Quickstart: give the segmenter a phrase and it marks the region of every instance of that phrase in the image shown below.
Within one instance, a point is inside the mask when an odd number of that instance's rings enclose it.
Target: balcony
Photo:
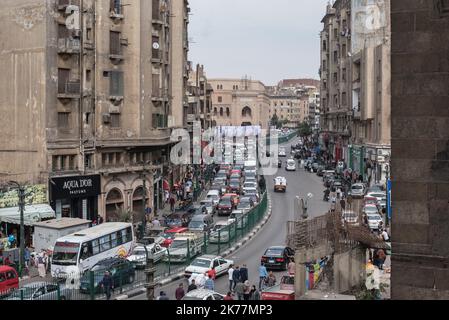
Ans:
[[[163,89],[157,88],[159,89],[153,89],[152,96],[152,101],[156,102],[159,101],[167,101],[169,100],[168,93],[168,89]]]
[[[61,54],[79,54],[81,51],[81,43],[79,39],[69,38],[60,38],[62,39],[58,39],[58,53]]]
[[[70,81],[66,83],[63,87],[64,88],[59,88],[58,94],[58,98],[63,99],[78,99],[80,98],[81,90],[80,82],[79,80],[77,81]]]

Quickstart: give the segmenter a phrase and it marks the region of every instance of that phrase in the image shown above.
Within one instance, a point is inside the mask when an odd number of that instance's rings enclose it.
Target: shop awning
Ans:
[[[50,206],[45,204],[39,205],[33,205],[25,206],[24,215],[24,224],[31,227],[34,223],[39,222],[45,219],[55,218],[56,216],[55,212]],[[0,222],[15,224],[20,224],[20,216],[19,207],[13,207],[9,208],[4,208],[0,209]]]

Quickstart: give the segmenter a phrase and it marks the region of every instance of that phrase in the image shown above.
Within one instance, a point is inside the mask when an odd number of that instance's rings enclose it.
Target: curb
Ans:
[[[270,196],[268,193],[268,200],[267,213],[263,220],[256,226],[250,234],[245,237],[242,241],[238,243],[233,247],[226,251],[221,254],[222,257],[226,257],[233,253],[239,249],[245,244],[253,238],[265,225],[271,217],[272,213],[272,205]],[[128,294],[118,296],[113,300],[124,300],[147,293],[145,288],[142,288],[135,291],[133,291]],[[164,286],[171,283],[184,278],[184,272],[172,276],[157,283],[157,286]]]

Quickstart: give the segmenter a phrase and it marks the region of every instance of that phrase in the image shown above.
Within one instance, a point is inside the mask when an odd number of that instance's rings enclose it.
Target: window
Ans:
[[[109,115],[111,116],[110,126],[113,128],[119,128],[120,126],[120,114],[119,114],[115,113],[117,114],[113,114]]]
[[[119,230],[117,233],[116,231],[116,237],[117,245],[119,245],[123,244],[122,234]]]
[[[222,103],[223,100],[221,96],[219,96],[218,99],[218,103]]]
[[[91,70],[87,69],[89,70],[86,70],[86,81],[89,82],[92,80],[91,75]]]
[[[224,113],[223,108],[220,108],[220,116],[223,116]]]
[[[123,72],[119,71],[111,71],[109,75],[110,75],[110,96],[123,96],[124,94],[124,79]]]
[[[92,246],[92,242],[86,242],[88,243],[83,243],[81,250],[81,252],[80,259],[84,260],[92,256],[93,255]]]
[[[100,247],[100,251],[102,251],[103,252],[111,249],[111,246],[110,235],[105,235],[107,236],[104,236],[99,239]]]
[[[347,54],[346,44],[343,44],[342,47],[342,57],[345,58]]]
[[[69,170],[75,170],[76,168],[76,156],[72,155],[70,156],[69,157]]]
[[[68,129],[69,127],[69,117],[70,113],[64,112],[59,112],[58,115],[58,128],[63,129]]]
[[[342,71],[342,81],[344,81],[345,83],[346,79],[346,74],[347,72],[346,68],[343,68]]]
[[[327,41],[323,40],[323,50],[327,50],[326,42]]]
[[[347,104],[347,96],[346,92],[343,92],[342,95],[342,105],[346,106]]]
[[[112,12],[116,14],[122,14],[122,11],[121,0],[111,0],[111,12]]]
[[[121,32],[111,31],[110,31],[110,54],[113,55],[121,55],[120,33]]]
[[[111,242],[112,248],[117,247],[118,245],[117,239],[117,235],[116,233],[112,233],[111,236]]]
[[[87,28],[86,31],[86,39],[87,41],[91,41],[92,39],[92,28]]]
[[[230,109],[228,108],[226,108],[226,113],[227,117],[230,117]]]
[[[85,155],[85,159],[84,163],[85,169],[92,169],[93,167],[93,154],[87,154]]]
[[[217,108],[214,108],[214,115],[217,116],[218,112]]]
[[[59,24],[58,27],[58,39],[62,39],[69,38],[70,32],[69,34],[69,30],[65,24]]]
[[[62,68],[58,69],[58,93],[64,94],[67,90],[66,89],[67,83],[69,82],[70,76],[70,69],[60,69]]]
[[[99,254],[100,252],[99,240],[97,239],[93,240],[92,241],[92,251],[93,255]]]
[[[338,55],[337,51],[334,51],[334,56],[333,54],[334,59],[334,63],[337,63],[338,59]]]

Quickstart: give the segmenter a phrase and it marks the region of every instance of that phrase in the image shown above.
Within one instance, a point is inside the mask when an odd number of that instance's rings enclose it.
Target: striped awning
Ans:
[[[34,223],[39,222],[45,219],[55,218],[56,216],[55,211],[49,205],[45,204],[38,205],[33,205],[25,206],[24,215],[24,224],[31,227]],[[20,214],[19,207],[12,207],[10,208],[4,208],[0,209],[0,222],[4,222],[14,224],[20,224]]]

